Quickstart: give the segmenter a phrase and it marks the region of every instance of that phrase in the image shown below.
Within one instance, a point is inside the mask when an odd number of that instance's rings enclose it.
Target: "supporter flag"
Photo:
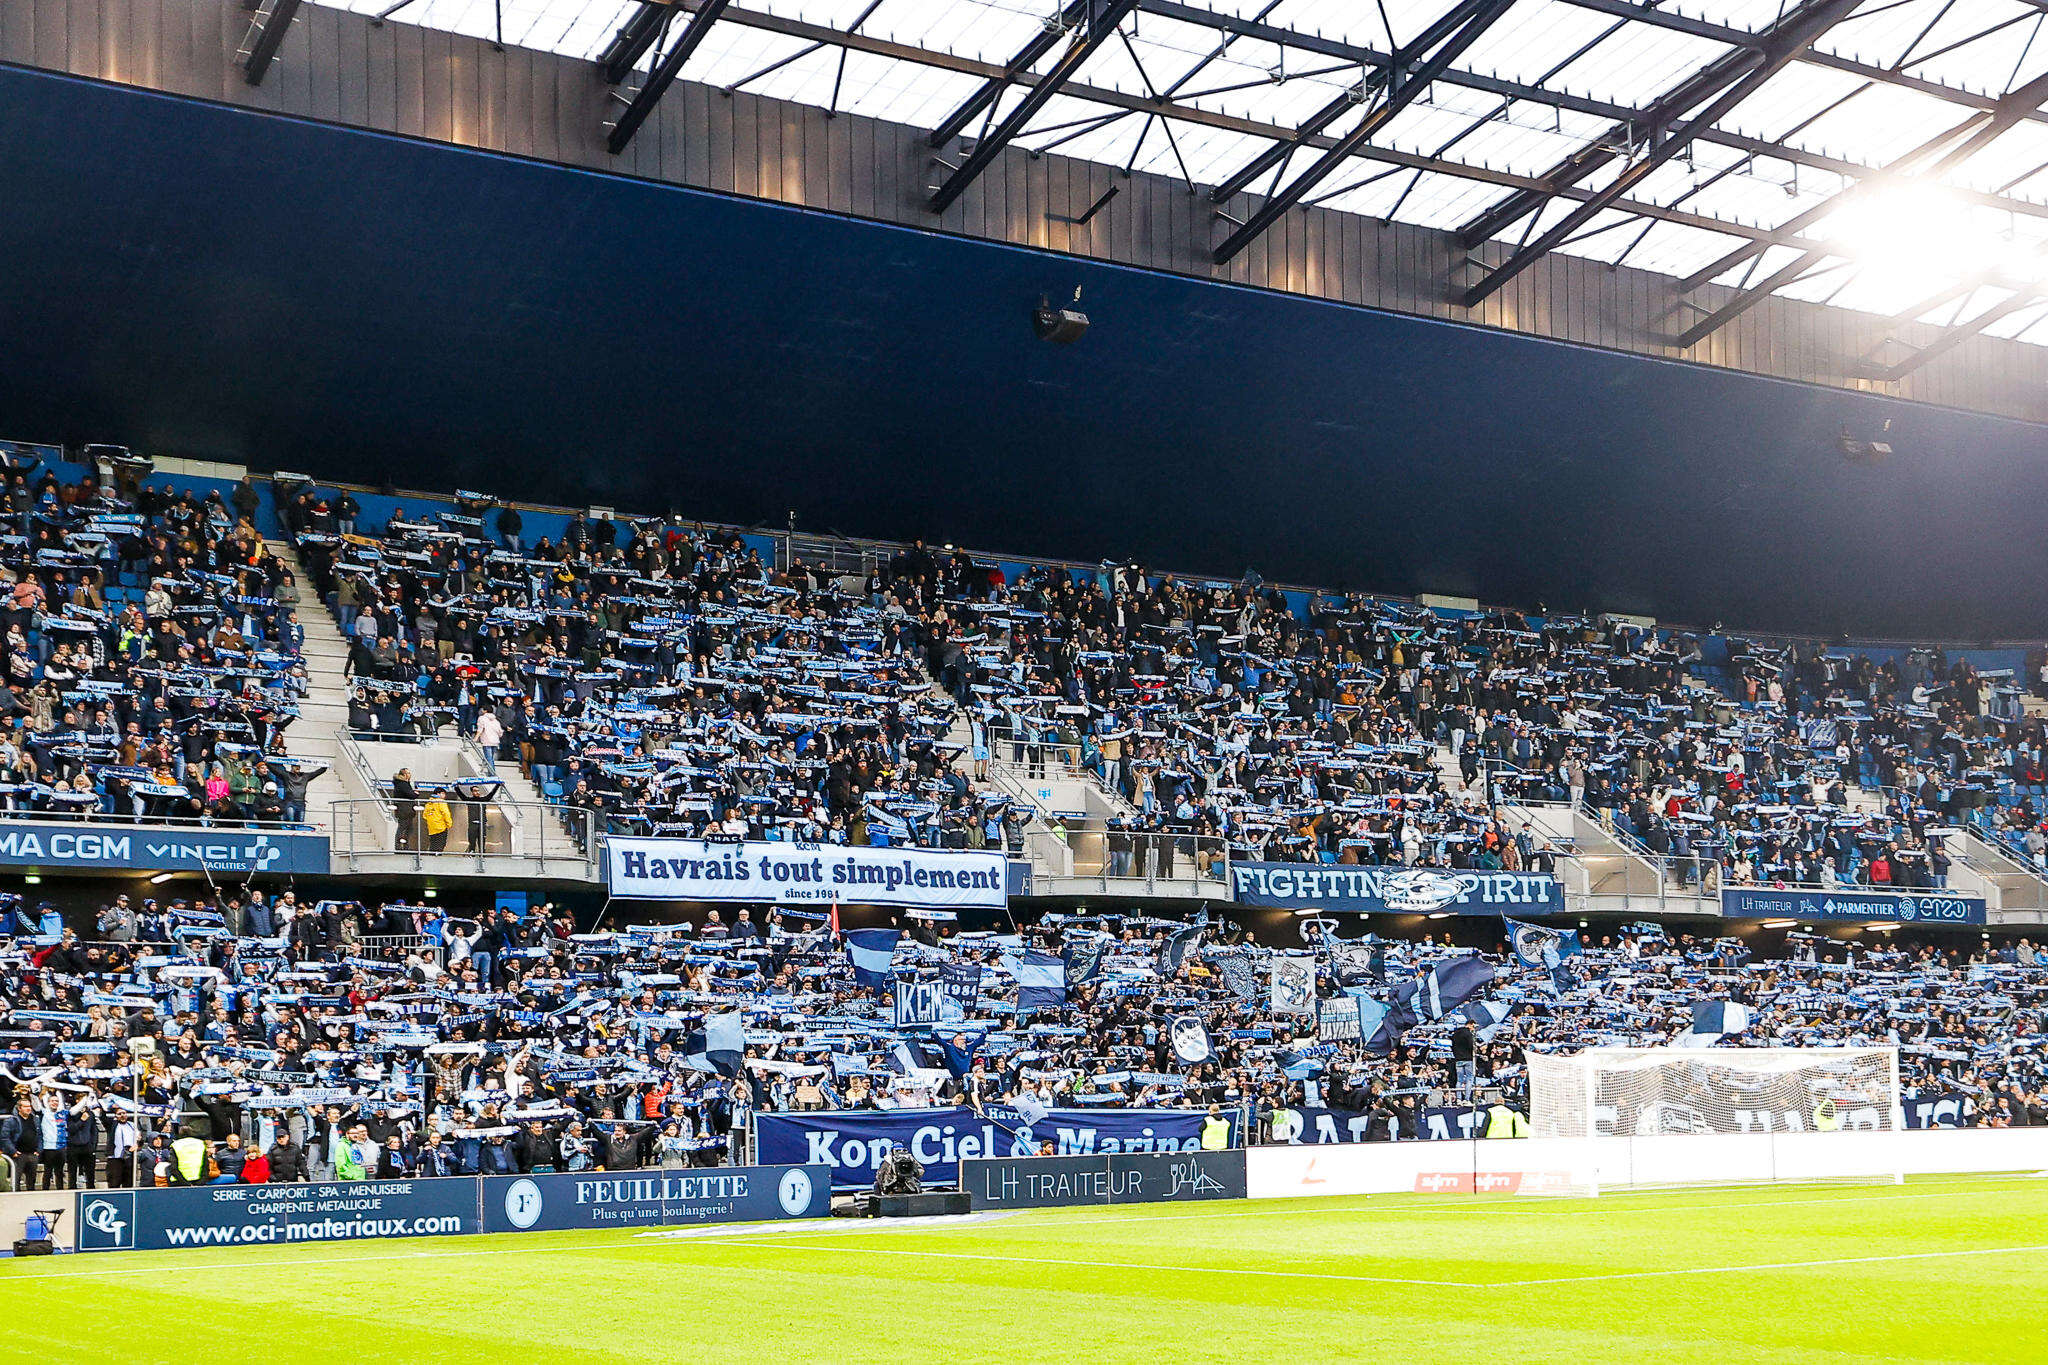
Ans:
[[[899,1028],[927,1027],[938,1024],[942,994],[939,982],[899,978],[893,982],[894,1025]]]
[[[1327,1042],[1357,1041],[1361,1040],[1359,1002],[1356,997],[1347,995],[1318,1001],[1318,1031],[1320,1039]]]
[[[1746,1029],[1749,1019],[1747,1007],[1740,1003],[1727,1001],[1697,1001],[1692,1006],[1692,1034],[1707,1036],[1726,1036],[1740,1033]]]
[[[1455,958],[1432,967],[1413,988],[1414,1009],[1425,1020],[1441,1019],[1483,990],[1494,979],[1495,969],[1476,953]]]
[[[744,1052],[743,1016],[737,1012],[707,1016],[700,1027],[687,1034],[682,1049],[682,1065],[688,1069],[713,1072],[722,1076],[737,1078],[743,1074],[742,1059]]]
[[[1170,1031],[1171,1046],[1175,1056],[1185,1065],[1192,1067],[1208,1060],[1213,1050],[1207,1030],[1198,1016],[1186,1015],[1173,1019]]]
[[[1275,1014],[1288,1015],[1312,1014],[1316,1011],[1315,977],[1312,963],[1302,958],[1276,957],[1272,961],[1270,971],[1270,1008]]]
[[[890,1049],[891,1066],[900,1074],[910,1076],[918,1073],[942,1070],[951,1073],[942,1049],[918,1040],[911,1039],[896,1042]]]
[[[947,999],[964,1013],[972,1012],[978,1001],[982,968],[977,964],[960,961],[952,961],[941,965],[939,973],[940,986]]]
[[[1388,1012],[1388,1006],[1361,990],[1349,990],[1345,993],[1357,1003],[1359,1019],[1359,1040],[1372,1040],[1379,1031]]]
[[[1160,954],[1159,963],[1159,972],[1162,977],[1169,978],[1177,975],[1185,961],[1198,950],[1200,940],[1206,929],[1206,924],[1196,923],[1177,930],[1170,936]]]
[[[1519,964],[1526,968],[1555,972],[1562,960],[1580,953],[1581,947],[1576,930],[1561,930],[1509,919],[1506,923],[1511,947]]]
[[[1393,990],[1377,1029],[1365,1035],[1369,1051],[1389,1052],[1404,1033],[1419,1023],[1444,1018],[1487,987],[1495,977],[1494,968],[1477,954],[1468,954],[1436,965],[1416,981],[1404,983]]]
[[[1481,1042],[1489,1042],[1511,1013],[1513,1006],[1505,1002],[1493,1001],[1474,1001],[1465,1006],[1464,1015],[1473,1028],[1477,1039]]]
[[[1397,989],[1388,1002],[1373,1002],[1379,1006],[1378,1020],[1369,1029],[1364,1016],[1366,1006],[1361,1005],[1361,1033],[1368,1051],[1381,1054],[1390,1052],[1405,1032],[1419,1022],[1413,1003],[1415,987],[1412,982]]]
[[[1094,936],[1078,937],[1066,944],[1062,955],[1066,966],[1066,980],[1069,985],[1084,985],[1099,974],[1108,944],[1108,938]]]
[[[1018,990],[1016,1005],[1020,1011],[1027,1011],[1062,1008],[1066,1003],[1067,969],[1061,958],[1047,954],[1026,951],[1018,961],[1015,968]]]
[[[845,934],[848,957],[856,979],[866,989],[885,992],[889,986],[891,966],[896,946],[901,937],[900,931],[889,929],[851,930]]]
[[[1028,1092],[1021,1092],[1009,1102],[1022,1119],[1024,1126],[1029,1127],[1043,1122],[1052,1112],[1034,1095]]]
[[[1368,943],[1338,944],[1332,948],[1331,964],[1333,974],[1340,985],[1349,986],[1368,981],[1380,981],[1384,979],[1384,953],[1377,945]]]
[[[1248,1002],[1255,1000],[1260,995],[1254,957],[1249,953],[1238,952],[1225,955],[1215,960],[1226,987],[1239,999]]]

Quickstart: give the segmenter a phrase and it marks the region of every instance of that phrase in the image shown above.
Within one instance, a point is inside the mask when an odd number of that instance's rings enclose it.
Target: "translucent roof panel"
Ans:
[[[1248,183],[1249,191],[1432,228],[1490,233],[1511,249],[1566,221],[1588,196],[1614,190],[1613,202],[1582,213],[1552,250],[1687,277],[2048,343],[2048,219],[2048,0],[1690,0],[1682,7],[1639,0],[1513,0],[1487,24],[1474,21],[1439,76],[1383,117],[1395,52],[1409,72],[1481,5],[1446,0],[1142,0],[1025,123],[1016,145],[1218,186],[1282,143],[1294,151]],[[1028,72],[962,131],[971,138],[999,125],[1081,37],[1067,25],[1086,0],[732,0],[688,58],[682,78],[930,129],[1007,72]],[[392,18],[594,61],[644,8],[639,0],[410,0]],[[668,22],[624,86],[630,95],[693,16],[696,0],[649,5]],[[1710,122],[1693,123],[1713,98],[1769,55],[1782,63]],[[1295,186],[1330,146],[1369,118],[1377,124],[1353,155]],[[1722,85],[1687,104],[1676,96],[1710,69],[1728,73]],[[314,0],[367,15],[390,11],[394,0]],[[1806,45],[1787,43],[1780,25],[1814,19]]]

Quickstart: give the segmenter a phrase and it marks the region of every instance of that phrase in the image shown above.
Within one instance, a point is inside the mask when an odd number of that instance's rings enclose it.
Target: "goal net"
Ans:
[[[1728,1182],[1900,1181],[1905,1155],[1896,1048],[1695,1049],[1668,1048],[1593,1048],[1576,1054],[1528,1054],[1531,1140],[1523,1146],[1517,1164],[1542,1171],[1538,1192],[1598,1194],[1603,1190]],[[1487,1153],[1489,1165],[1508,1158]]]
[[[1762,1049],[1598,1048],[1571,1054],[1528,1054],[1532,1136],[1536,1137],[1652,1137],[1711,1134],[1871,1133],[1901,1128],[1897,1052],[1893,1047]]]

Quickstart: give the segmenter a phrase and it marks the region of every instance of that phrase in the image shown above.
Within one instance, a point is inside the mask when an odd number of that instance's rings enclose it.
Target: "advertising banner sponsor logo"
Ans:
[[[120,869],[326,875],[330,870],[328,838],[308,833],[75,822],[9,822],[0,827],[0,866],[64,869]]]
[[[1933,890],[1894,893],[1859,890],[1782,890],[1759,888],[1724,888],[1721,894],[1723,916],[1746,918],[1787,918],[1820,921],[1871,921],[1946,926],[1980,926],[1987,923],[1987,901]]]
[[[1467,1171],[1460,1172],[1436,1172],[1418,1173],[1414,1178],[1414,1192],[1426,1194],[1566,1194],[1572,1189],[1572,1175],[1565,1171]]]
[[[482,1178],[483,1231],[489,1232],[666,1226],[729,1221],[761,1221],[829,1216],[830,1209],[830,1172],[819,1166],[794,1165],[554,1174]]]
[[[1246,1198],[1246,1154],[1241,1150],[1163,1154],[1140,1154],[969,1159],[962,1163],[961,1184],[978,1210]]]
[[[309,1242],[472,1233],[480,1230],[475,1181],[465,1179],[285,1185],[227,1185],[78,1193],[79,1251],[149,1250],[212,1246],[270,1246]]]
[[[1051,1141],[1058,1156],[1199,1151],[1204,1111],[1151,1109],[1051,1110],[1034,1123],[1006,1106],[986,1106],[983,1114],[964,1108],[920,1110],[758,1114],[755,1119],[757,1154],[764,1162],[828,1166],[835,1188],[871,1187],[881,1162],[900,1143],[924,1165],[927,1184],[952,1184],[958,1179],[960,1160],[981,1157],[1022,1157],[1036,1154],[1042,1142]]]
[[[789,905],[836,904],[1000,908],[1005,905],[1009,874],[1002,854],[782,842],[717,843],[695,840],[609,836],[606,845],[607,890],[615,897],[674,900],[770,902]]]
[[[1555,878],[1536,874],[1262,862],[1233,863],[1230,872],[1233,901],[1246,905],[1373,913],[1434,913],[1445,909],[1464,914],[1529,914],[1562,913],[1565,908],[1562,884]]]

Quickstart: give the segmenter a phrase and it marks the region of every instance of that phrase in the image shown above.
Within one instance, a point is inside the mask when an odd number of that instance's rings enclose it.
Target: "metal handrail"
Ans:
[[[1113,811],[1128,812],[1135,809],[1127,796],[1107,782],[1100,773],[1081,762],[1084,746],[1023,738],[1013,721],[997,721],[988,726],[989,751],[996,764],[1026,769],[1032,777],[1056,777],[1085,783],[1103,797]]]
[[[225,819],[206,816],[141,816],[90,811],[0,809],[0,821],[42,822],[47,821],[72,822],[84,825],[107,826],[242,829],[309,832],[317,828],[309,821],[264,821],[251,818]]]
[[[385,800],[352,799],[334,802],[333,856],[356,872],[365,858],[408,860],[413,870],[504,872],[513,859],[529,870],[536,865],[547,874],[594,880],[598,864],[600,824],[596,812],[587,808],[497,801],[449,801],[452,824],[437,837],[426,832],[423,810],[393,819]],[[381,862],[375,870],[387,870],[389,864]]]

